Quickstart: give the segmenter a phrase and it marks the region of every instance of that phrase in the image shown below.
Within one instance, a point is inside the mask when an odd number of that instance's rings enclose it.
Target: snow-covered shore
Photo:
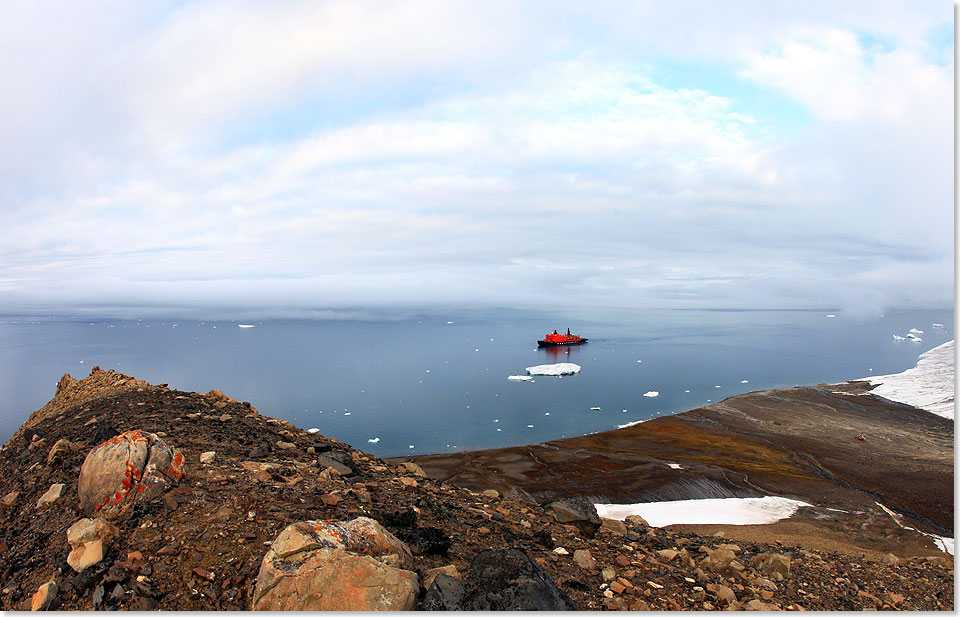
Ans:
[[[889,375],[865,377],[861,379],[877,386],[870,393],[894,401],[904,403],[950,419],[955,419],[955,350],[954,341],[951,340],[920,355],[916,366],[901,373]]]

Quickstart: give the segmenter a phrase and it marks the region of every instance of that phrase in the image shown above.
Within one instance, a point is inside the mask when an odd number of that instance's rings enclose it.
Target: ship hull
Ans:
[[[588,339],[584,338],[579,339],[571,341],[558,341],[538,340],[538,347],[572,346],[581,344],[586,343]]]

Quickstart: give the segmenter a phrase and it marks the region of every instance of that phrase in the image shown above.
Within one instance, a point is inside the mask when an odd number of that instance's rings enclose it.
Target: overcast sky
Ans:
[[[126,304],[297,308],[403,304],[578,305],[657,307],[828,307],[873,311],[895,306],[953,307],[953,3],[947,2],[725,0],[713,2],[327,2],[16,2],[0,3],[0,309]]]

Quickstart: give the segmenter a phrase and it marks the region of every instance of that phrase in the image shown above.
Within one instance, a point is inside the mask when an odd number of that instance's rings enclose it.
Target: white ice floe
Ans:
[[[252,328],[256,327],[255,325],[247,324],[238,324],[238,327],[241,328]]]
[[[603,409],[600,407],[591,407],[590,410],[593,411],[600,411]]]
[[[649,391],[645,393],[644,392],[643,396],[652,398],[660,396],[659,395],[659,391]]]
[[[749,380],[743,379],[745,380],[741,380],[740,383],[743,384],[749,383]]]
[[[912,328],[907,332],[914,334],[922,334],[925,332],[922,330],[920,330],[916,328]]]
[[[685,469],[679,464],[673,463],[669,463],[667,464],[671,469],[675,469],[680,470]]]
[[[900,336],[896,334],[893,334],[892,336],[894,341],[901,341],[906,340],[906,337]]]
[[[741,498],[707,499],[627,504],[595,504],[599,517],[621,520],[630,515],[641,515],[651,526],[658,527],[674,524],[724,524],[739,525],[768,524],[792,516],[798,508],[812,505],[805,502],[782,497],[768,496],[760,498]]]
[[[920,355],[916,366],[901,373],[889,375],[867,377],[862,379],[876,386],[870,393],[893,401],[905,403],[944,417],[955,419],[955,409],[954,386],[955,354],[954,341],[951,340]]]
[[[557,363],[553,364],[549,364],[527,367],[526,370],[530,375],[559,376],[579,373],[581,369],[579,365],[572,363]]]
[[[944,325],[940,323],[933,323],[932,326],[934,328],[944,328]]]
[[[533,377],[529,375],[511,375],[506,379],[516,381],[533,381]]]
[[[312,434],[319,433],[320,429],[318,428],[311,428],[307,430],[307,432]]]
[[[375,444],[380,442],[380,438],[379,437],[375,437],[367,440],[370,444],[371,443]]]
[[[837,316],[834,314],[827,314],[826,317],[829,318],[834,318]]]

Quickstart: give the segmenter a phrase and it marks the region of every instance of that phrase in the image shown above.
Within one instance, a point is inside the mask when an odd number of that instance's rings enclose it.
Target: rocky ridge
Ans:
[[[176,391],[96,368],[80,382],[64,375],[53,400],[30,417],[0,451],[0,605],[3,609],[98,610],[246,610],[263,607],[258,594],[275,583],[262,578],[269,562],[288,574],[290,568],[270,559],[301,553],[306,558],[336,549],[397,570],[409,584],[404,608],[496,610],[545,606],[587,609],[677,610],[732,609],[855,610],[860,609],[953,610],[953,560],[935,556],[865,558],[861,555],[652,528],[636,517],[623,522],[597,519],[575,499],[549,505],[505,497],[494,489],[472,490],[428,478],[417,464],[386,462],[326,436],[311,434],[214,390],[205,394]],[[182,458],[182,474],[169,476],[159,491],[134,493],[114,514],[81,507],[79,475],[91,452],[130,430],[153,435]],[[365,534],[351,544],[341,536],[347,525],[381,529],[401,545],[376,551]],[[77,571],[79,546],[89,562]]]

